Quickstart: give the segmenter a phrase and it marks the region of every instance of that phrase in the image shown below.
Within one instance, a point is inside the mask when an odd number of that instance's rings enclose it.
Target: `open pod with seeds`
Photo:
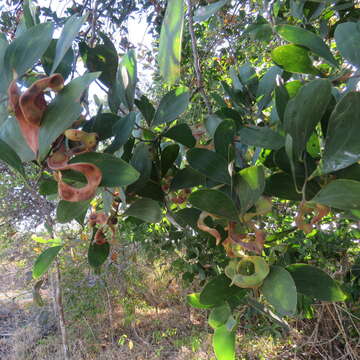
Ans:
[[[263,258],[259,256],[246,256],[241,259],[232,260],[225,268],[225,272],[226,276],[232,280],[232,284],[242,288],[256,288],[262,285],[263,281],[268,275],[270,271],[269,266]]]
[[[67,139],[72,141],[81,143],[81,145],[76,147],[72,148],[72,152],[78,154],[80,154],[86,152],[92,151],[96,148],[98,139],[98,134],[94,132],[90,133],[86,132],[82,130],[74,129],[69,129],[64,132],[64,134]]]
[[[36,81],[23,93],[21,93],[16,83],[16,79],[12,81],[8,89],[9,103],[9,108],[14,114],[18,122],[22,134],[26,142],[32,151],[37,154],[39,147],[39,133],[43,116],[47,106],[45,99],[44,92],[48,89],[55,91],[60,91],[64,85],[64,78],[59,74],[55,74]]]
[[[68,164],[70,157],[66,152],[63,146],[62,148],[48,158],[47,163],[50,169],[55,170],[54,177],[58,184],[58,192],[61,199],[72,202],[75,202],[88,200],[94,197],[97,189],[101,182],[102,178],[101,170],[95,165],[90,163],[82,163]],[[87,181],[86,185],[80,188],[75,187],[68,184],[63,181],[61,171],[65,170],[71,170],[79,172],[84,175]]]

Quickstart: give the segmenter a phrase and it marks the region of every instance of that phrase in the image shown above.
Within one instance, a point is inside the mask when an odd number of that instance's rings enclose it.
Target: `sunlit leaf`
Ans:
[[[182,37],[184,18],[184,0],[169,0],[162,25],[160,37],[159,53],[158,58],[160,68],[160,72],[166,82],[173,85],[180,77],[180,65],[181,53]]]

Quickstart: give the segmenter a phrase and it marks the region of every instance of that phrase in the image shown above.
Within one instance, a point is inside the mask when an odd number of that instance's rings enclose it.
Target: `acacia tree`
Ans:
[[[319,224],[334,223],[340,217],[350,224],[358,221],[360,208],[359,147],[360,94],[356,90],[360,60],[358,49],[360,43],[359,10],[353,1],[306,2],[293,0],[263,4],[222,0],[209,4],[180,0],[170,0],[167,4],[155,1],[148,4],[118,1],[76,5],[68,9],[70,16],[65,22],[46,8],[35,8],[31,2],[24,1],[15,21],[3,26],[4,32],[0,38],[0,158],[21,175],[36,199],[56,198],[56,217],[44,213],[50,238],[54,240],[54,224],[77,220],[89,236],[88,262],[97,272],[111,254],[111,245],[116,239],[116,230],[125,222],[135,218],[148,223],[161,222],[178,235],[191,228],[191,239],[186,248],[197,249],[198,269],[212,277],[200,293],[190,294],[187,300],[192,307],[210,309],[209,323],[214,329],[213,343],[216,356],[221,360],[234,359],[238,308],[246,304],[266,314],[286,328],[284,317],[297,315],[315,301],[346,301],[352,293],[318,267],[285,259],[273,246],[278,240],[290,247],[291,241],[286,234],[297,231],[304,238],[313,236],[321,229]],[[140,8],[145,12],[150,5],[157,16],[147,18],[159,42],[157,61],[163,85],[159,97],[142,95],[137,89],[138,80],[136,51],[123,41],[114,43],[108,35],[114,22],[121,25],[127,16]],[[67,244],[61,243],[46,249],[34,264],[33,277],[40,280]],[[89,98],[95,83],[106,93],[105,101],[95,100],[96,116],[90,116]],[[278,216],[286,203],[298,208],[288,227]],[[39,188],[31,187],[23,163],[32,161],[35,165]],[[76,59],[80,59],[86,70],[81,74]],[[61,28],[60,36],[54,40],[54,27]]]

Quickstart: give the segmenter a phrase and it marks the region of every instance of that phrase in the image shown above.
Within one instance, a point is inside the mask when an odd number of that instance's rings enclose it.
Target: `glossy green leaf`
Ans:
[[[124,215],[128,216],[132,216],[142,220],[146,222],[153,223],[158,223],[161,219],[161,209],[157,201],[151,199],[145,198],[137,200],[133,203],[130,206],[125,212]]]
[[[8,74],[12,74],[14,70],[18,77],[22,75],[28,70],[41,58],[50,44],[53,32],[53,24],[47,22],[32,27],[13,41],[7,48],[4,57],[4,66]],[[7,80],[11,81],[11,78]]]
[[[69,222],[77,217],[80,213],[84,213],[88,208],[90,204],[89,201],[74,202],[70,202],[63,200],[61,200],[58,204],[56,211],[56,217],[58,222],[61,223],[65,223]]]
[[[119,86],[120,94],[123,104],[127,107],[129,111],[132,111],[134,103],[135,92],[137,80],[137,64],[134,50],[130,50],[122,59],[119,65],[117,73],[118,84]]]
[[[150,148],[147,144],[143,143],[138,143],[133,153],[131,160],[131,164],[140,174],[140,176],[136,183],[131,186],[131,191],[135,191],[140,189],[144,187],[150,178],[152,167],[152,160],[150,152]]]
[[[104,44],[98,44],[93,48],[89,47],[85,42],[80,42],[79,49],[81,56],[87,68],[91,72],[101,72],[99,79],[103,84],[109,88],[109,97],[120,104],[120,90],[116,86],[116,77],[118,65],[118,57],[116,49],[110,40],[104,34],[100,34]]]
[[[53,74],[69,49],[70,49],[72,43],[78,34],[82,25],[86,21],[87,15],[81,17],[75,16],[77,15],[73,15],[66,21],[60,36],[56,44],[55,55],[50,74]]]
[[[208,322],[210,326],[214,329],[216,329],[224,325],[225,324],[232,313],[229,304],[226,302],[214,308],[211,311],[209,315]]]
[[[114,126],[117,122],[121,123],[123,119],[116,115],[111,113],[100,113],[92,118],[84,124],[82,130],[88,132],[96,132],[98,136],[98,140],[101,141],[105,140],[115,135],[116,137],[116,131],[113,131]]]
[[[136,112],[129,112],[125,117],[121,118],[113,125],[112,132],[115,137],[112,143],[106,148],[105,152],[113,153],[118,150],[128,141],[131,134],[135,125],[136,117]]]
[[[89,153],[80,154],[69,161],[70,164],[82,162],[91,163],[97,166],[101,170],[102,174],[102,180],[100,186],[112,187],[119,186],[125,186],[134,183],[139,177],[139,172],[132,166],[126,162],[121,159],[114,156],[110,154],[102,153],[89,152]]]
[[[72,125],[79,116],[81,114],[82,108],[80,104],[80,98],[82,94],[87,88],[99,75],[99,73],[88,73],[75,79],[68,84],[64,88],[49,105],[45,113],[43,118],[39,136],[39,155],[40,159],[44,159],[48,152],[52,144],[57,138],[61,134]]]
[[[211,138],[212,137],[213,137],[217,128],[219,125],[223,120],[218,115],[212,114],[206,116],[204,124],[207,132]]]
[[[234,121],[230,119],[231,120],[223,120],[218,126],[214,134],[214,143],[216,152],[222,156],[227,160],[230,160],[230,156],[231,145],[233,144],[234,138],[236,131],[236,127]]]
[[[323,79],[316,79],[301,87],[296,96],[288,102],[285,111],[283,124],[286,132],[290,134],[293,140],[293,149],[295,156],[300,157],[310,137],[314,131],[316,126],[320,121],[326,110],[331,98],[331,84],[329,80]]]
[[[134,101],[136,105],[140,111],[146,121],[146,123],[150,126],[155,114],[155,109],[153,105],[148,98],[144,95],[142,95],[140,99],[135,99]]]
[[[272,175],[266,179],[266,185],[264,191],[264,195],[277,197],[281,199],[292,200],[302,200],[302,195],[296,191],[293,181],[293,176],[287,173],[280,172]],[[319,185],[315,181],[311,181],[307,183],[306,190],[306,198],[309,199],[313,198],[320,189]],[[299,183],[304,181],[304,178],[299,179]]]
[[[286,71],[294,73],[300,73],[318,75],[318,70],[312,66],[312,62],[308,54],[308,50],[300,46],[290,44],[288,45],[283,45],[273,49],[271,53],[272,59],[277,65],[282,67]]]
[[[175,212],[172,214],[175,220],[180,226],[184,227],[184,228],[189,226],[190,227],[194,229],[197,229],[197,221],[201,212],[200,210],[190,207],[192,208],[184,208],[180,210]]]
[[[47,249],[39,255],[34,264],[32,274],[34,279],[36,279],[40,277],[47,271],[59,252],[62,248],[62,246],[55,246]]]
[[[16,152],[19,157],[23,162],[30,161],[35,159],[35,155],[31,149],[28,146],[21,132],[20,128],[16,119],[9,116],[0,127],[0,138],[5,142]]]
[[[191,194],[189,198],[189,202],[195,207],[199,209],[210,213],[216,215],[232,220],[236,221],[238,220],[238,216],[236,208],[231,198],[227,195],[221,191],[208,189],[199,190]]]
[[[173,165],[177,158],[178,157],[180,148],[178,144],[172,144],[167,146],[163,149],[163,150],[161,154],[161,170],[162,176],[165,176],[168,171]]]
[[[338,102],[330,117],[327,129],[323,159],[321,171],[325,174],[345,168],[357,162],[360,158],[360,143],[357,135],[360,133],[360,123],[358,120],[360,116],[360,93],[356,92],[349,92]]]
[[[199,309],[208,309],[213,307],[213,305],[206,305],[200,302],[200,293],[191,293],[186,296],[186,301],[191,307]]]
[[[163,136],[171,139],[176,141],[177,142],[190,148],[195,146],[196,142],[196,141],[189,126],[187,124],[183,123],[174,126],[164,133]]]
[[[341,55],[347,60],[355,66],[360,67],[360,30],[359,23],[351,22],[345,22],[337,25],[334,35],[336,41],[336,45]]]
[[[337,67],[338,66],[337,62],[331,53],[330,50],[323,40],[316,34],[308,30],[298,27],[290,25],[279,25],[275,27],[275,31],[284,39],[289,42],[302,46],[306,47],[316,54],[320,56],[325,59],[328,63],[333,65]]]
[[[22,164],[21,160],[15,151],[4,141],[0,139],[0,159],[17,171],[24,177],[26,177],[24,168]]]
[[[7,73],[4,67],[4,58],[6,50],[9,44],[4,34],[0,33],[0,80],[1,78],[0,85],[0,96],[2,92],[3,93],[6,94],[7,90],[8,81],[8,77],[10,80],[10,74],[7,74]],[[1,125],[1,120],[0,123]]]
[[[295,282],[296,286],[298,292],[313,298],[324,301],[329,301],[333,302],[338,301],[344,301],[346,298],[346,296],[337,283],[327,274],[323,271],[313,266],[305,264],[293,264],[286,267],[287,270],[289,271]]]
[[[291,315],[295,314],[297,306],[297,291],[294,280],[287,270],[281,267],[277,266],[271,266],[270,272],[268,276],[266,277],[262,286],[260,289],[262,293],[266,299],[274,308],[277,313],[282,316],[287,315]]]
[[[277,150],[284,146],[284,138],[283,136],[267,127],[247,126],[249,127],[244,127],[239,130],[240,142],[247,145],[251,145],[267,149]]]
[[[170,123],[175,120],[187,109],[189,101],[189,93],[188,88],[184,87],[179,87],[167,93],[161,100],[159,106],[155,112],[154,119],[152,125],[154,127],[166,123]]]
[[[183,169],[179,170],[175,175],[171,183],[170,187],[170,191],[175,191],[186,188],[191,188],[195,186],[202,185],[204,185],[206,181],[206,177],[191,167],[188,166]]]
[[[205,149],[197,148],[193,148],[187,152],[187,159],[191,167],[215,181],[222,182],[220,183],[230,184],[231,180],[230,176],[228,172],[227,161],[220,155],[212,151]]]
[[[200,300],[202,304],[209,305],[219,305],[233,297],[239,294],[243,295],[244,291],[240,288],[236,286],[230,286],[231,280],[224,274],[222,274],[217,276],[208,282],[203,289],[200,294]]]
[[[292,98],[297,95],[297,94],[302,86],[303,86],[303,82],[299,80],[295,80],[288,82],[285,84],[285,88],[290,98]]]
[[[261,166],[253,166],[244,169],[239,172],[239,180],[237,186],[237,191],[240,201],[242,215],[255,204],[262,194],[264,190],[265,186],[265,181],[264,168]]]
[[[213,346],[214,350],[217,360],[235,360],[235,331],[229,332],[226,325],[223,325],[215,330],[212,341]]]
[[[55,73],[60,73],[63,77],[65,79],[71,74],[72,68],[74,61],[74,52],[72,48],[69,48],[58,65],[54,72]],[[45,71],[47,75],[51,75],[51,70],[53,66],[56,54],[56,50],[58,39],[53,39],[41,59],[42,64]]]
[[[182,38],[184,19],[184,0],[170,0],[168,2],[164,18],[161,29],[160,37],[158,61],[159,62],[160,72],[165,81],[171,84],[175,83],[180,77],[180,66],[181,52]]]
[[[360,181],[351,180],[343,179],[339,179],[331,182],[322,188],[319,192],[311,201],[317,203],[343,210],[360,210]]]
[[[195,12],[194,15],[193,20],[196,22],[202,22],[207,20],[212,16],[225,5],[228,1],[229,0],[219,0],[221,1],[214,2],[208,5],[199,7]]]
[[[110,251],[110,246],[108,242],[105,243],[101,245],[94,243],[89,246],[88,253],[88,259],[89,265],[95,268],[99,267],[105,262],[109,255]]]
[[[56,181],[52,178],[49,178],[42,180],[40,183],[39,189],[39,193],[44,196],[48,195],[57,194],[58,190],[58,185]]]

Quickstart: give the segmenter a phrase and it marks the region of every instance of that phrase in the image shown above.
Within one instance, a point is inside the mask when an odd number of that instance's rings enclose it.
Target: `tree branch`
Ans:
[[[191,39],[192,50],[193,56],[196,79],[196,83],[197,89],[200,93],[205,103],[208,113],[212,114],[212,108],[209,99],[206,94],[203,86],[203,82],[202,75],[200,67],[200,61],[199,57],[196,43],[196,39],[193,24],[193,8],[191,0],[187,0],[188,10],[187,12],[189,25],[189,31]]]

